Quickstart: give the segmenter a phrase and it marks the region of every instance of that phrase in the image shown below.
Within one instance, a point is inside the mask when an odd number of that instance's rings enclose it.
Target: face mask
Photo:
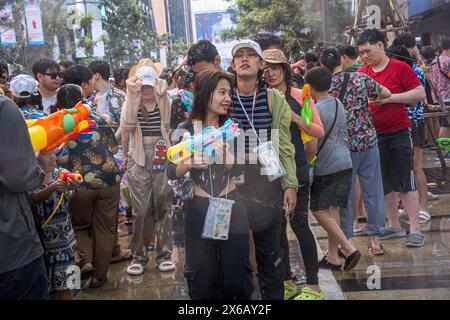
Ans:
[[[183,103],[186,107],[188,111],[188,112],[192,112],[192,105],[194,96],[193,93],[190,92],[186,90],[180,90],[180,97]]]

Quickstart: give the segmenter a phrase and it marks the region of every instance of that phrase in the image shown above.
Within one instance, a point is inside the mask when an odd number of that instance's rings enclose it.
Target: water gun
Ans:
[[[312,111],[310,107],[310,101],[311,97],[310,90],[310,86],[306,83],[303,87],[302,92],[302,96],[303,104],[302,108],[300,112],[300,116],[305,120],[307,128],[311,126],[312,116]],[[312,138],[311,136],[306,133],[302,130],[301,133],[301,138],[304,142],[308,142],[313,139]]]
[[[439,148],[446,152],[450,152],[450,138],[446,137],[442,137],[444,138],[438,138],[437,140],[437,144]]]
[[[213,143],[219,139],[223,139],[226,141],[233,141],[240,133],[237,123],[229,119],[225,123],[223,126],[217,129],[212,126],[205,128],[201,132],[187,138],[178,144],[169,148],[167,152],[167,157],[172,163],[177,164],[191,157],[194,153],[201,152],[206,152],[206,155],[211,158],[214,157]]]
[[[84,140],[92,138],[92,130],[96,128],[96,122],[87,118],[91,111],[91,107],[89,103],[84,103],[80,100],[74,108],[70,109],[63,109],[42,118],[29,120],[26,121],[28,128],[33,148],[35,152],[41,151],[44,152],[51,150],[57,147],[61,148],[66,144],[68,140],[75,140],[79,139]]]
[[[78,183],[82,183],[83,182],[83,178],[82,175],[77,172],[71,173],[73,172],[68,171],[64,171],[60,173],[59,178],[60,179],[66,182],[70,179]]]

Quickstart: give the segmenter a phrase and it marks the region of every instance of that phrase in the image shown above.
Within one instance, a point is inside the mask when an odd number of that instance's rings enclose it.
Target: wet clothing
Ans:
[[[48,266],[49,293],[59,290],[67,290],[68,273],[66,271],[68,267],[75,264],[74,252],[76,245],[75,235],[70,218],[68,208],[68,201],[72,196],[73,192],[66,192],[60,206],[45,228],[41,230],[46,259]],[[50,215],[53,211],[59,201],[61,194],[54,191],[50,197],[42,202],[35,204],[37,225],[40,226],[47,221]],[[43,189],[52,183],[58,180],[60,171],[61,170],[57,169],[53,172],[52,177],[47,186],[42,186]]]
[[[108,188],[115,185],[121,181],[120,171],[115,161],[112,150],[116,148],[118,144],[113,131],[102,117],[92,113],[89,118],[96,121],[97,125],[97,129],[93,130],[93,135],[90,141],[84,142],[71,140],[68,142],[69,152],[69,165],[68,169],[73,172],[77,171],[82,175],[84,180],[79,187],[81,189],[99,189]]]
[[[377,133],[374,126],[369,106],[369,98],[375,99],[379,96],[382,90],[382,86],[364,73],[348,72],[348,82],[341,101],[346,111],[348,134],[348,138],[351,151],[357,152],[366,150],[373,147],[377,144]],[[345,72],[340,72],[333,75],[331,89],[331,95],[336,98],[340,98],[344,79]]]
[[[240,175],[243,170],[243,165],[239,165],[235,164],[229,172],[223,164],[212,163],[207,169],[201,170],[194,169],[189,172],[193,181],[193,182],[210,195],[214,197],[218,196],[226,188],[229,177],[231,178]],[[179,125],[178,130],[188,131],[190,135],[194,135],[194,127],[190,120]],[[176,164],[168,163],[167,174],[170,180],[177,180],[176,173]],[[213,184],[211,186],[210,172],[211,168],[211,175]],[[181,141],[181,137],[178,142],[174,141],[173,143],[175,144]],[[211,188],[215,192],[211,195]]]
[[[4,273],[24,267],[43,256],[43,250],[33,219],[32,211],[27,196],[27,192],[34,190],[40,186],[44,178],[44,163],[36,159],[29,136],[27,126],[19,109],[12,100],[4,96],[0,96],[0,143],[2,150],[0,154],[0,279],[0,289],[11,284]],[[43,290],[48,294],[46,273]]]
[[[240,124],[240,128],[244,130],[248,136],[245,142],[245,152],[248,153],[250,144],[252,148],[256,147],[257,140],[245,113],[247,114],[260,138],[263,142],[270,140],[270,135],[272,116],[268,107],[267,89],[263,88],[256,93],[255,104],[253,108],[254,96],[238,96],[235,91],[233,95],[233,105],[237,107],[232,109],[229,114],[232,119]],[[242,108],[240,101],[245,109],[245,111]],[[249,139],[254,139],[252,144]]]
[[[249,259],[249,226],[246,212],[240,200],[236,198],[238,192],[228,193],[228,199],[237,201],[233,206],[230,223],[230,231],[228,240],[208,240],[201,237],[205,219],[209,204],[209,199],[194,196],[193,200],[186,202],[184,213],[185,254],[186,258],[184,274],[188,284],[190,298],[194,300],[222,300],[227,299],[250,300],[253,292],[252,271]]]
[[[322,122],[326,133],[330,130],[336,116],[336,120],[334,127],[319,155],[314,172],[314,176],[323,176],[328,175],[348,169],[352,167],[348,139],[346,115],[343,105],[337,98],[327,97],[316,102],[316,105],[320,112]],[[318,141],[319,148],[322,145],[324,137]],[[336,101],[338,111],[336,115]]]
[[[157,106],[156,108],[153,112],[148,112],[147,117],[144,117],[144,115],[141,110],[142,109],[139,109],[138,114],[138,118],[139,124],[141,128],[143,137],[148,136],[153,136],[160,137],[161,135],[161,118],[159,110]]]
[[[409,65],[403,62],[394,59],[390,59],[384,70],[377,72],[374,71],[372,66],[368,65],[364,66],[357,71],[363,73],[364,73],[391,91],[392,94],[407,92],[421,85],[416,75]],[[408,115],[406,104],[396,103],[387,103],[389,104],[379,105],[371,104],[370,108],[375,127],[378,135],[393,133],[410,127],[410,121]]]

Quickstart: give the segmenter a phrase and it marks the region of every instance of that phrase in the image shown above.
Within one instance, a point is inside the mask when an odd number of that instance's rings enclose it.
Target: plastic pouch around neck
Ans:
[[[262,167],[261,174],[268,177],[269,183],[287,174],[273,145],[272,141],[268,141],[264,142],[261,141],[252,121],[251,121],[237,91],[237,97],[240,105],[258,141],[258,146],[253,149],[253,152],[257,154],[258,159]],[[255,90],[253,98],[253,102],[252,109],[254,109],[256,104],[256,96],[257,90]]]
[[[203,239],[218,240],[228,240],[230,229],[231,215],[233,206],[236,201],[225,198],[213,197],[214,194],[212,184],[211,170],[209,166],[210,181],[211,183],[211,194],[209,198],[209,205],[205,219],[204,224],[203,231],[201,236]],[[227,181],[226,193],[226,197],[228,196],[228,183]],[[229,174],[228,176],[228,182],[229,180]]]

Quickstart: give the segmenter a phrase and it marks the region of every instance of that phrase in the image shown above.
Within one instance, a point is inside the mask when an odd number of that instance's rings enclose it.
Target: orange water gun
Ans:
[[[61,148],[66,144],[68,140],[75,140],[81,137],[79,136],[84,134],[83,138],[88,138],[89,133],[96,127],[95,121],[88,119],[88,117],[91,111],[91,106],[87,103],[80,101],[73,109],[63,109],[56,112],[45,117],[26,121],[28,128],[33,148],[35,152],[41,151],[44,152],[52,150],[55,148]]]
[[[66,182],[70,179],[78,183],[82,183],[83,182],[83,178],[81,174],[77,172],[71,173],[73,172],[65,171],[60,173],[59,178],[60,179]]]

